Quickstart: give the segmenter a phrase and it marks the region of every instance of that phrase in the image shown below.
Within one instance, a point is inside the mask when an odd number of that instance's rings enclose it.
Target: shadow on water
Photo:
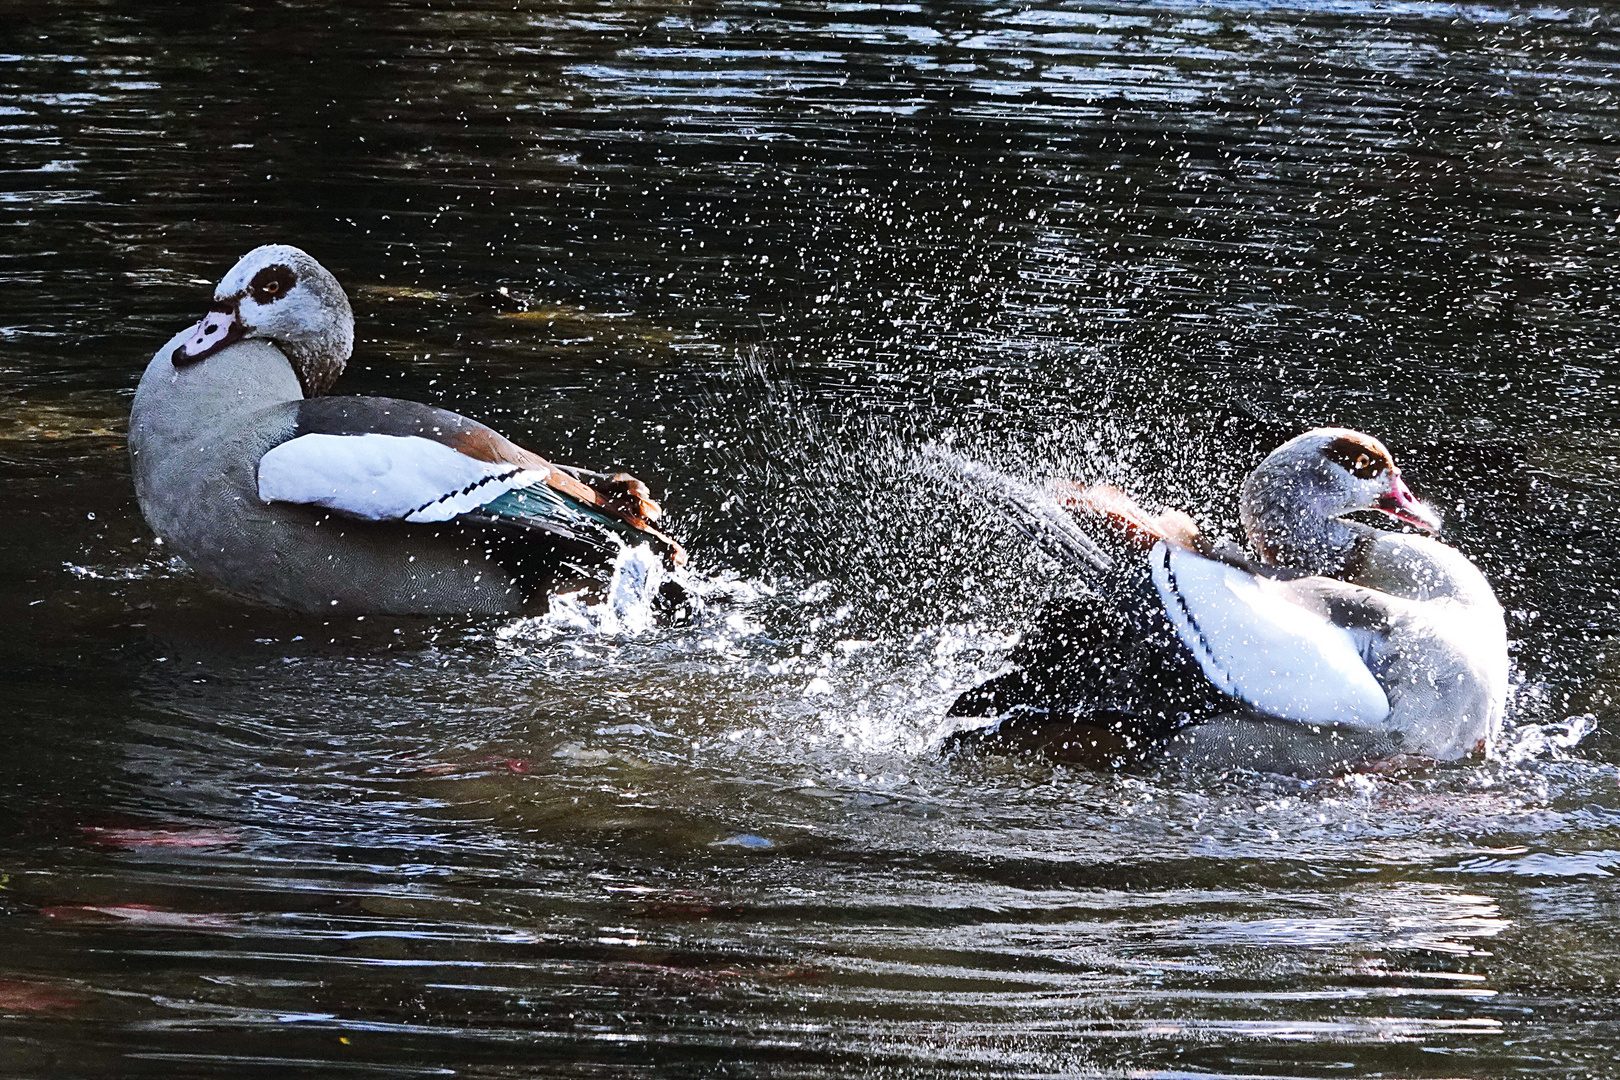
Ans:
[[[1615,20],[1604,9],[1430,4],[419,4],[376,0],[335,11],[303,6],[0,5],[0,463],[12,524],[0,534],[7,749],[0,762],[0,1071],[19,1076],[779,1074],[1249,1076],[1605,1075],[1615,1056],[1620,803],[1614,489]],[[1109,775],[939,751],[952,698],[996,669],[1040,603],[1072,586],[1025,541],[918,461],[931,444],[1022,478],[1108,478],[1235,534],[1237,482],[1271,445],[1323,421],[1379,433],[1502,593],[1515,649],[1514,725],[1489,759],[1419,774],[1303,782],[1260,776]],[[575,611],[514,622],[295,619],[214,597],[152,541],[134,506],[122,441],[129,396],[150,349],[199,313],[209,285],[242,250],[268,239],[306,246],[350,287],[361,338],[346,389],[442,401],[559,460],[629,468],[653,483],[706,580],[693,618],[643,629]]]

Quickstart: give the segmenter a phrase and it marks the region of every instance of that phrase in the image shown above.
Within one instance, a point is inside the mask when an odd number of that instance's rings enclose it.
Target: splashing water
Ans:
[[[917,459],[923,471],[933,473],[947,482],[956,484],[963,493],[979,498],[989,505],[1003,507],[1012,512],[1011,522],[1020,532],[1057,558],[1098,570],[1108,570],[1112,561],[1093,539],[1082,531],[1049,491],[1021,480],[984,463],[975,461],[937,444],[928,444],[918,452]]]
[[[1499,735],[1496,745],[1491,748],[1491,754],[1509,765],[1522,765],[1529,761],[1565,755],[1598,729],[1598,722],[1593,715],[1583,714],[1570,717],[1562,721],[1539,723],[1527,719],[1517,723],[1510,722]]]
[[[662,558],[647,545],[625,545],[616,557],[612,574],[603,596],[599,599],[582,592],[561,593],[553,598],[545,615],[512,623],[497,633],[509,639],[520,634],[547,636],[574,634],[607,637],[639,637],[651,633],[657,624],[660,590],[671,578]]]

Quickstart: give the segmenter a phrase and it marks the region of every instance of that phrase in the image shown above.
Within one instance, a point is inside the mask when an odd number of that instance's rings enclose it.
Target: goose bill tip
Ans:
[[[1415,496],[1397,472],[1392,476],[1390,489],[1378,499],[1373,508],[1403,523],[1429,533],[1439,533],[1443,523],[1441,518],[1433,508]]]
[[[233,308],[227,309],[221,306],[215,306],[196,325],[191,333],[173,352],[170,359],[174,366],[183,368],[197,363],[241,339],[245,331]]]

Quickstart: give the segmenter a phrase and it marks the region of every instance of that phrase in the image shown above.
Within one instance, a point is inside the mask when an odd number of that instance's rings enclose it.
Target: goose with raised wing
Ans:
[[[1305,773],[1397,756],[1449,761],[1482,751],[1501,728],[1508,694],[1509,668],[1504,614],[1486,578],[1466,556],[1435,538],[1441,519],[1412,493],[1386,446],[1371,436],[1344,428],[1319,428],[1294,438],[1268,455],[1242,485],[1240,513],[1253,554],[1212,542],[1179,510],[1151,514],[1115,487],[1058,484],[1059,500],[1085,518],[1104,523],[1119,541],[1120,556],[1106,561],[1076,559],[1089,583],[1084,595],[1054,605],[1012,657],[1013,669],[960,696],[951,715],[990,719],[967,740],[1036,748],[1059,757],[1118,766],[1162,755],[1219,766]],[[1375,511],[1420,533],[1384,530],[1347,516]],[[1041,529],[1023,512],[1025,530],[1039,538]]]
[[[131,409],[129,446],[137,495],[145,518],[158,537],[209,583],[242,598],[310,613],[491,614],[534,610],[556,589],[601,579],[624,544],[646,543],[677,564],[686,559],[680,545],[653,524],[662,514],[643,483],[626,473],[602,474],[553,464],[475,420],[426,404],[386,397],[325,396],[344,368],[355,340],[351,305],[335,277],[296,246],[266,245],[249,252],[223,277],[203,320],[163,344],[144,371]]]

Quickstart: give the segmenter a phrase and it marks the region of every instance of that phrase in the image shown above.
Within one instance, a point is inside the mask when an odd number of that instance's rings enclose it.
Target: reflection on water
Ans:
[[[8,752],[0,761],[0,1058],[15,1075],[847,1074],[1604,1075],[1615,1054],[1620,792],[1612,728],[1620,667],[1611,511],[1616,442],[1614,17],[1601,9],[1430,4],[418,4],[375,1],[334,13],[299,8],[9,5],[0,24],[0,466],[13,525],[0,534]],[[1011,531],[938,482],[917,456],[930,443],[1025,476],[1106,476],[1233,531],[1236,482],[1266,448],[1321,421],[1382,434],[1503,593],[1515,645],[1516,723],[1489,761],[1401,777],[1099,776],[1029,761],[942,756],[948,703],[1000,664],[1032,610],[1067,584]],[[246,248],[272,239],[305,245],[350,287],[361,339],[347,389],[443,401],[558,459],[626,467],[651,480],[702,567],[701,605],[686,622],[653,624],[635,602],[511,624],[389,620],[318,623],[240,607],[205,592],[139,523],[121,441],[129,394],[152,347],[199,314],[209,284]]]

